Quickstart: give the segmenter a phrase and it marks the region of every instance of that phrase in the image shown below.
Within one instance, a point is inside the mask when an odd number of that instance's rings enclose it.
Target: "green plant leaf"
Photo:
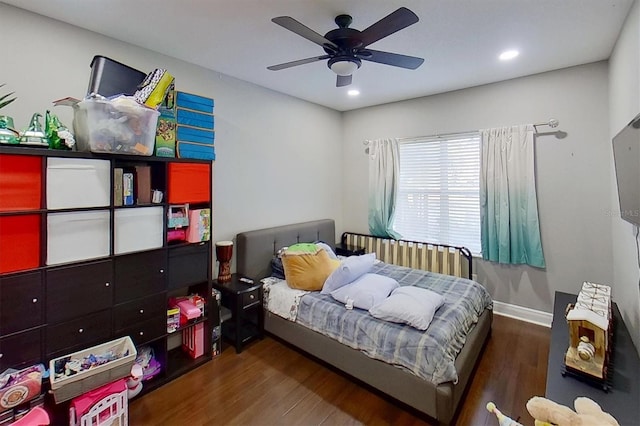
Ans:
[[[1,96],[0,97],[0,109],[8,105],[17,99],[16,97],[6,100],[4,100],[15,93],[16,92],[11,92],[5,95]],[[4,86],[4,84],[3,83],[0,87]]]

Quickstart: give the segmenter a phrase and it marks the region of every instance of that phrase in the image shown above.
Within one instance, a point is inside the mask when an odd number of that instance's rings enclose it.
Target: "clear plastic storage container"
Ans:
[[[87,99],[78,103],[74,108],[74,117],[73,124],[78,150],[102,153],[109,153],[133,155],[153,155],[156,129],[159,112],[129,101],[98,99]]]

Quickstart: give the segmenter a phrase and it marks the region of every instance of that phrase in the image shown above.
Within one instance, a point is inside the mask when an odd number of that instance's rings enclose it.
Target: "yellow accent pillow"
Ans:
[[[286,250],[282,257],[282,261],[284,269],[286,282],[292,288],[311,291],[316,291],[321,290],[327,277],[340,265],[339,261],[331,259],[325,250],[319,250],[316,254],[302,253],[288,253]]]

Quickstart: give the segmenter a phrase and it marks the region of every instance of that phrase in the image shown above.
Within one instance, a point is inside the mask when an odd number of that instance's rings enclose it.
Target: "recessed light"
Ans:
[[[355,89],[352,89],[347,92],[349,96],[358,96],[360,93],[360,91]]]
[[[499,57],[500,60],[509,60],[514,58],[518,56],[519,54],[520,53],[516,50],[509,50],[502,52]]]

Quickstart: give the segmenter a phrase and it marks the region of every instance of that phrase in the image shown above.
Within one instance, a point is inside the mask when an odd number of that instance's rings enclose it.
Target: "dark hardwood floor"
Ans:
[[[129,408],[129,424],[134,425],[332,425],[356,424],[377,425],[425,425],[436,424],[433,420],[377,392],[306,356],[275,339],[267,337],[250,345],[238,356],[232,347],[227,347],[220,357],[156,390],[132,402]],[[534,395],[544,396],[550,336],[550,329],[500,316],[494,315],[492,335],[486,346],[456,420],[456,425],[498,425],[497,419],[486,411],[485,406],[488,401],[494,401],[500,410],[525,425],[533,425],[533,420],[526,411],[525,402]]]

